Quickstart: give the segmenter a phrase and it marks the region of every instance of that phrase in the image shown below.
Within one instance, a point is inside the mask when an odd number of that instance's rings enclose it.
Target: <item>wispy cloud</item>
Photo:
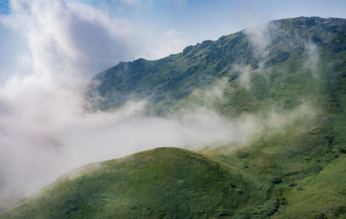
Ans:
[[[33,1],[19,0],[12,0],[11,5],[13,11],[10,15],[2,17],[1,23],[11,28],[15,28],[19,31],[26,37],[33,60],[34,68],[41,68],[36,70],[43,73],[48,69],[70,74],[75,68],[82,68],[77,71],[90,76],[122,60],[132,60],[135,56],[136,46],[134,33],[130,24],[124,19],[116,19],[109,16],[102,11],[81,3],[68,1],[45,1],[37,0]]]
[[[145,101],[132,102],[113,112],[87,112],[84,107],[89,103],[84,99],[84,92],[91,76],[122,61],[131,60],[143,54],[157,58],[181,51],[186,44],[183,33],[173,28],[163,32],[151,53],[145,51],[140,39],[141,34],[135,30],[129,19],[111,14],[101,8],[95,8],[81,2],[64,0],[11,0],[11,14],[0,16],[0,24],[17,33],[24,42],[23,53],[19,52],[12,61],[16,67],[9,73],[9,78],[0,89],[0,201],[21,198],[49,183],[65,172],[87,163],[114,158],[147,149],[166,146],[196,148],[217,143],[244,142],[260,129],[255,117],[249,115],[233,120],[222,117],[210,109],[198,107],[191,111],[183,111],[165,118],[144,116]],[[207,91],[195,91],[196,97],[223,99],[223,90],[227,85],[227,80],[221,80],[217,86]],[[261,31],[259,36],[254,35],[254,42],[258,41],[258,48],[265,48],[267,41],[264,28],[264,36]],[[250,69],[245,68],[242,78],[245,87],[249,85]],[[127,4],[136,4],[140,2],[136,0],[121,0]],[[274,114],[283,120],[282,124],[287,124],[284,116]],[[188,3],[184,0],[177,3],[184,5]]]
[[[1,164],[0,173],[0,202],[12,198],[22,197],[46,184],[67,170],[92,161],[114,158],[148,148],[149,144],[142,144],[144,134],[138,133],[138,139],[131,143],[130,138],[131,129],[139,131],[136,121],[137,116],[141,115],[140,111],[142,104],[131,104],[115,113],[109,114],[101,112],[93,114],[86,112],[85,107],[84,90],[90,79],[96,73],[110,67],[123,60],[132,60],[142,52],[142,46],[138,44],[137,35],[128,19],[109,15],[106,11],[80,2],[63,0],[46,1],[42,0],[12,0],[10,4],[12,10],[10,14],[1,16],[0,21],[1,25],[19,36],[18,41],[24,48],[13,57],[11,61],[15,67],[11,72],[0,72],[9,75],[8,79],[0,89],[0,160]],[[180,44],[174,38],[178,33],[173,30],[163,35],[168,40],[173,39],[173,45]],[[154,142],[150,148],[161,144]],[[86,136],[90,136],[89,140],[83,141]]]
[[[313,77],[317,79],[319,78],[319,72],[320,54],[319,50],[317,45],[315,44],[310,40],[304,44],[305,51],[305,55],[307,58],[307,59],[304,64],[304,67],[310,70],[311,70],[312,74]]]
[[[171,28],[165,32],[161,33],[159,41],[157,45],[157,49],[155,54],[153,54],[152,58],[156,59],[160,58],[165,57],[171,54],[175,54],[180,52],[187,46],[187,42],[184,40],[183,35],[182,33],[178,31],[173,28]]]
[[[86,163],[115,158],[150,148],[167,146],[182,147],[199,147],[217,142],[229,142],[238,139],[237,130],[243,129],[247,123],[239,123],[228,120],[209,110],[201,109],[182,113],[166,118],[150,117],[144,116],[143,110],[146,102],[131,102],[114,112],[100,112],[90,113],[84,109],[88,103],[84,98],[84,91],[91,75],[107,68],[122,60],[131,59],[140,53],[141,47],[136,44],[136,34],[128,20],[111,16],[100,9],[94,8],[80,2],[67,1],[23,0],[13,0],[11,3],[12,13],[1,17],[0,23],[17,33],[25,43],[25,53],[19,53],[13,62],[18,64],[0,90],[0,201],[17,200],[51,182],[63,173]],[[180,32],[171,29],[161,35],[159,55],[164,55],[177,51],[185,43]]]

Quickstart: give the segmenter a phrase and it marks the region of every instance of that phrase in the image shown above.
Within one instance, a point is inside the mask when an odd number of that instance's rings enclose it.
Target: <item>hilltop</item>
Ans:
[[[184,110],[192,110],[203,107],[214,111],[225,118],[234,120],[248,116],[255,118],[256,133],[245,141],[220,145],[212,145],[196,151],[173,148],[160,148],[135,154],[128,157],[89,165],[64,176],[42,191],[0,214],[1,218],[178,218],[346,218],[346,192],[344,184],[346,180],[346,146],[345,142],[346,126],[345,106],[346,102],[346,20],[336,18],[300,17],[274,21],[226,36],[214,41],[206,41],[186,48],[180,53],[155,61],[141,59],[130,62],[123,62],[97,75],[93,80],[88,95],[100,97],[91,110],[113,111],[130,100],[147,100],[146,115],[168,117]]]

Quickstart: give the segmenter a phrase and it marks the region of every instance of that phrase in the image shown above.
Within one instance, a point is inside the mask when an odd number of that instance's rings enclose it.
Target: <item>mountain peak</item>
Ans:
[[[346,34],[346,19],[308,17],[277,20],[222,37],[215,41],[208,40],[194,46],[186,47],[181,53],[153,61],[139,59],[132,62],[123,62],[101,73],[92,80],[99,85],[92,91],[97,93],[95,108],[107,111],[115,110],[130,101],[146,100],[145,115],[172,124],[183,133],[183,138],[191,137],[198,142],[208,139],[209,134],[220,137],[194,152],[181,149],[161,148],[143,152],[124,158],[100,163],[99,167],[83,173],[72,179],[64,177],[41,193],[0,214],[0,218],[60,218],[65,217],[80,218],[85,217],[94,218],[245,218],[346,218],[345,174],[346,158],[346,115]],[[208,125],[199,127],[201,121]],[[204,134],[195,134],[202,129]]]

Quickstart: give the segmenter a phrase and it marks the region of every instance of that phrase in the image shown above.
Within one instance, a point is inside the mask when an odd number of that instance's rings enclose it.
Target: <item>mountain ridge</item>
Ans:
[[[155,114],[166,112],[180,100],[191,94],[196,88],[203,87],[210,84],[216,79],[231,74],[236,78],[239,73],[232,65],[244,66],[251,65],[251,70],[255,71],[260,65],[264,65],[264,70],[286,61],[291,55],[286,51],[292,49],[291,44],[299,55],[303,55],[307,43],[314,43],[321,44],[328,47],[329,50],[336,52],[345,50],[345,38],[344,19],[336,19],[332,18],[328,19],[299,17],[299,18],[280,20],[269,22],[260,35],[264,35],[265,41],[269,41],[267,48],[257,45],[249,40],[251,33],[247,35],[245,30],[229,35],[221,37],[215,41],[204,41],[199,45],[186,47],[182,53],[171,55],[165,58],[153,61],[149,61],[142,59],[135,60],[134,62],[123,62],[109,69],[94,77],[92,81],[98,81],[99,84],[96,89],[96,93],[102,97],[103,101],[99,102],[98,105],[102,109],[111,109],[113,105],[117,107],[121,105],[129,99],[147,99],[159,108],[150,110]],[[311,34],[304,29],[320,28],[322,25],[328,33],[321,33]],[[265,57],[256,53],[268,53]],[[296,28],[291,31],[287,31],[286,28]],[[336,35],[325,37],[326,34]],[[296,35],[299,37],[290,39]],[[298,34],[303,31],[305,34]]]
[[[299,17],[271,22],[266,25],[222,37],[216,41],[205,41],[195,46],[186,47],[183,52],[155,61],[141,59],[117,65],[96,76],[92,82],[93,90],[88,95],[100,97],[93,110],[115,110],[130,100],[148,99],[147,115],[167,117],[179,113],[181,109],[192,110],[201,107],[213,110],[225,118],[236,119],[251,114],[260,129],[255,136],[242,143],[227,142],[221,145],[211,145],[194,152],[181,149],[161,148],[143,152],[122,159],[103,162],[99,171],[93,170],[73,179],[63,179],[52,186],[50,191],[28,199],[13,208],[1,214],[0,218],[60,218],[64,217],[79,218],[119,217],[124,218],[211,218],[344,218],[346,214],[346,194],[344,189],[346,161],[345,125],[346,89],[346,19],[328,19]]]

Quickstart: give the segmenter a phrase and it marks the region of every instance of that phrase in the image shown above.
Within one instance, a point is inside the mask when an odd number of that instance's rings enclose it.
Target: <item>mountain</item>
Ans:
[[[346,218],[346,144],[345,139],[346,125],[346,20],[336,18],[300,17],[273,21],[223,37],[216,41],[207,41],[185,48],[183,52],[155,61],[141,59],[131,62],[123,62],[97,75],[92,81],[88,97],[99,97],[90,110],[112,111],[130,100],[147,100],[146,114],[151,115],[169,117],[185,110],[193,110],[202,107],[215,111],[225,118],[240,121],[244,118],[252,118],[253,135],[246,135],[246,140],[219,145],[211,145],[195,152],[174,148],[160,148],[135,154],[124,158],[88,165],[65,175],[39,193],[0,214],[0,218],[214,218]],[[243,131],[250,132],[250,127]]]
[[[160,115],[166,115],[171,109],[179,106],[182,100],[189,98],[196,88],[203,88],[222,78],[226,78],[229,83],[225,91],[225,101],[217,107],[221,112],[230,116],[235,116],[245,111],[256,112],[258,107],[269,107],[280,102],[284,108],[291,108],[298,105],[298,95],[309,98],[320,91],[311,89],[316,86],[316,81],[311,79],[311,75],[317,75],[322,78],[324,82],[329,83],[333,78],[327,73],[332,71],[336,74],[342,74],[344,65],[344,53],[346,41],[344,19],[338,19],[306,18],[298,18],[273,21],[260,27],[242,31],[223,37],[216,41],[205,41],[199,44],[185,48],[182,53],[174,55],[155,61],[150,61],[139,59],[133,62],[122,62],[96,76],[93,80],[97,85],[96,92],[103,98],[96,106],[106,110],[119,106],[130,99],[147,99],[150,103],[149,112]],[[246,83],[247,79],[251,84],[251,89],[238,89],[240,75],[244,76],[242,82]],[[294,81],[294,86],[285,86]],[[246,106],[248,102],[253,102],[252,106]],[[236,92],[231,91],[235,88]]]

